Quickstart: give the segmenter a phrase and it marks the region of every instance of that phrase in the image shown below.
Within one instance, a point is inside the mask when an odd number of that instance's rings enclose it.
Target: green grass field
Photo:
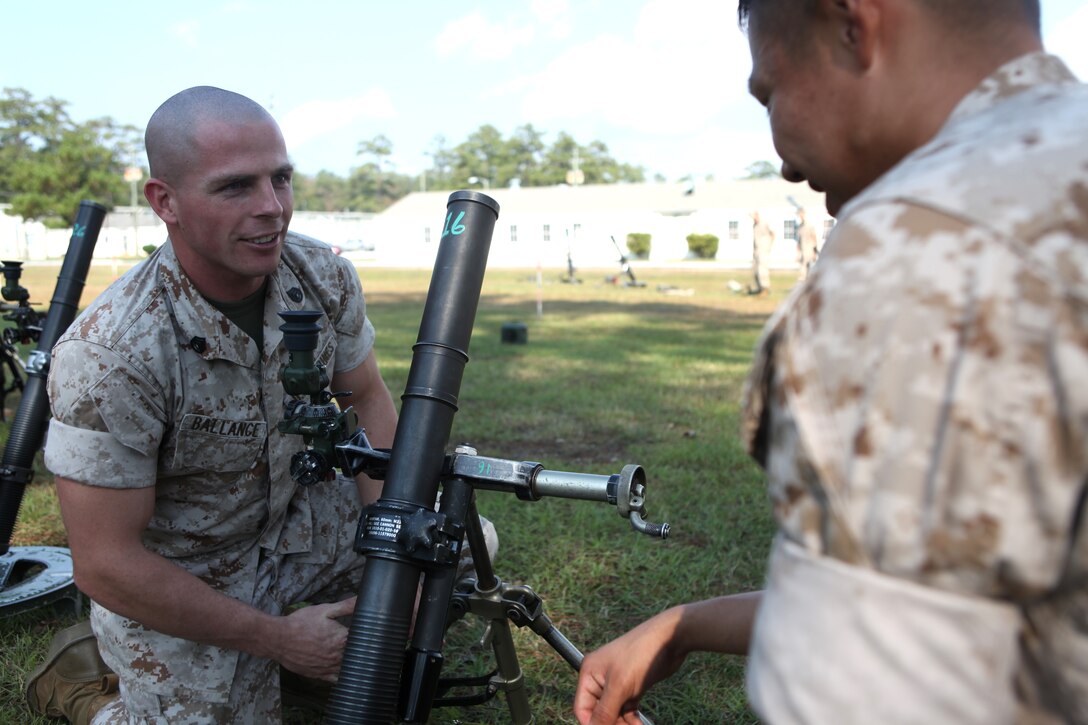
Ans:
[[[793,274],[775,275],[776,292],[766,299],[731,293],[726,281],[748,282],[745,272],[714,269],[637,269],[647,287],[629,288],[603,282],[610,270],[581,270],[582,284],[561,284],[559,270],[545,271],[540,285],[535,270],[489,270],[484,284],[451,441],[472,443],[481,455],[540,462],[550,469],[603,474],[618,473],[625,463],[640,463],[647,472],[647,510],[651,521],[671,523],[672,535],[664,542],[638,534],[607,504],[547,498],[530,504],[503,492],[479,491],[479,509],[497,525],[502,544],[495,568],[505,582],[529,584],[542,598],[546,612],[564,634],[586,653],[661,609],[687,600],[759,588],[773,528],[759,470],[747,457],[737,437],[740,394],[761,325],[792,284]],[[643,704],[657,724],[755,722],[746,705],[741,658],[696,654],[673,679],[659,685]],[[361,268],[360,273],[378,336],[376,348],[383,374],[396,400],[404,389],[431,271]],[[22,704],[22,679],[43,655],[52,633],[72,619],[41,610],[0,621],[0,723],[38,723]],[[573,723],[570,710],[577,675],[542,640],[528,630],[515,630],[515,641],[538,723]],[[48,473],[39,466],[35,482],[27,488],[13,545],[67,545]],[[505,723],[509,718],[502,696],[484,706],[433,712],[432,723]],[[22,280],[34,301],[49,301],[58,268],[29,266]],[[466,646],[446,650],[448,671],[488,659]],[[111,281],[112,267],[94,267],[83,298],[84,305]],[[515,320],[528,325],[527,344],[502,343],[501,326]],[[291,713],[288,722],[310,722],[304,713]]]

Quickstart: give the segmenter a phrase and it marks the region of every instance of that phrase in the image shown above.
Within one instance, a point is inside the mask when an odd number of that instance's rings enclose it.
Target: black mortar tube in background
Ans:
[[[0,467],[0,556],[8,552],[25,487],[32,475],[33,460],[44,439],[50,415],[46,384],[48,364],[42,369],[30,364],[19,405],[11,426]],[[75,318],[97,240],[107,209],[96,202],[84,200],[79,207],[68,249],[65,255],[36,349],[37,354],[49,355],[54,345]]]
[[[398,515],[434,508],[452,426],[492,236],[500,206],[486,194],[464,190],[449,195],[447,214],[412,360],[382,494],[371,516],[364,515],[356,546],[368,555],[338,679],[326,708],[326,722],[338,725],[358,724],[385,725],[395,719],[406,646],[422,565],[408,556],[387,532],[397,527]]]

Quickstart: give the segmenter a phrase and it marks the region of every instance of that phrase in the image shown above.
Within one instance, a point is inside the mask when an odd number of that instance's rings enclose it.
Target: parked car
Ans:
[[[360,239],[348,239],[337,245],[342,251],[358,251],[371,252],[375,250],[375,245],[371,242]]]

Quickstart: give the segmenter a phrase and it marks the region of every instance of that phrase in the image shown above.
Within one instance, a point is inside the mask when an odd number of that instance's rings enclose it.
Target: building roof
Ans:
[[[497,201],[503,214],[519,214],[560,211],[590,213],[608,213],[633,211],[671,216],[680,216],[702,211],[722,209],[754,209],[798,205],[823,212],[825,203],[824,194],[816,192],[805,184],[790,183],[780,178],[768,179],[697,182],[693,185],[681,183],[635,183],[488,189],[480,190]],[[443,208],[451,190],[428,192],[414,192],[396,202],[381,214],[382,219],[413,218],[434,214],[435,208]]]

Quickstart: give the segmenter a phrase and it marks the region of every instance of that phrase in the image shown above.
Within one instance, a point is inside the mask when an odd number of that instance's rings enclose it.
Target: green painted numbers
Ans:
[[[460,211],[455,219],[453,219],[453,211],[447,214],[445,227],[443,231],[442,238],[444,238],[448,235],[452,234],[456,236],[462,234],[465,230],[465,225],[460,223],[465,215],[465,211]]]

